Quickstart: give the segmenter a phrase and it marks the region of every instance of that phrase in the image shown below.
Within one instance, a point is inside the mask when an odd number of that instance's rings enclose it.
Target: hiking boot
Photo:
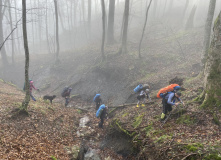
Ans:
[[[139,107],[138,103],[136,107],[138,108]]]
[[[142,107],[145,107],[145,104],[141,104]]]

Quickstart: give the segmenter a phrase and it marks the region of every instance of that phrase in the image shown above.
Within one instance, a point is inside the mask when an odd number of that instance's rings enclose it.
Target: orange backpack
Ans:
[[[173,88],[180,85],[177,84],[172,84],[166,87],[162,88],[161,88],[157,94],[157,98],[162,98],[161,95],[166,93],[169,92],[173,91],[175,89]]]

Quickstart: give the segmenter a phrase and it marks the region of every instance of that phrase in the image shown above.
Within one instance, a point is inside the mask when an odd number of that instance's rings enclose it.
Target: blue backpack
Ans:
[[[93,99],[94,103],[99,96],[100,98],[100,94],[96,94],[94,98]]]
[[[105,105],[103,103],[99,108],[96,113],[96,117],[99,118],[100,118],[100,116],[105,107]]]
[[[142,84],[139,84],[134,90],[135,93],[137,93],[143,89],[143,88]]]

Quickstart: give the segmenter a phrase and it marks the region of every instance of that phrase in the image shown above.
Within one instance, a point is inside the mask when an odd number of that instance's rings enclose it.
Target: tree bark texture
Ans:
[[[139,58],[141,58],[141,54],[140,49],[141,51],[141,46],[144,34],[146,26],[148,15],[149,9],[151,5],[152,1],[153,0],[150,0],[149,4],[146,11],[146,16],[144,26],[143,28],[141,37],[139,45]]]
[[[122,53],[124,53],[122,54],[127,53],[127,42],[128,26],[129,12],[129,8],[130,0],[126,0],[125,3],[124,18],[124,23],[123,32],[122,41],[122,45],[119,52],[120,54]]]
[[[105,8],[105,4],[104,0],[101,0],[102,15],[102,26],[103,30],[102,37],[102,41],[101,50],[102,58],[104,61],[104,50],[105,36],[105,19],[106,15]]]
[[[26,16],[26,0],[22,0],[22,15],[23,33],[25,55],[25,85],[26,91],[25,89],[26,93],[25,98],[21,107],[21,110],[26,111],[27,111],[27,108],[30,100],[29,79],[29,56],[28,41],[27,37]]]
[[[209,50],[207,59],[205,64],[204,73],[204,89],[205,97],[202,106],[206,107],[210,107],[215,106],[221,108],[221,11],[218,17],[215,21],[214,26],[214,34]]]
[[[211,34],[212,23],[214,15],[216,3],[216,0],[210,0],[209,10],[208,11],[207,18],[204,30],[204,38],[203,49],[203,53],[202,62],[204,66],[205,64],[205,62],[208,55],[208,51],[210,42],[210,38]]]
[[[0,0],[0,47],[4,41],[4,36],[3,32],[4,34],[3,27],[3,16],[5,11],[5,7],[3,10],[3,8],[2,4],[3,6],[2,0]],[[8,61],[6,52],[4,44],[1,48],[0,52],[1,52],[2,61],[4,66],[7,66],[9,64]]]
[[[13,30],[12,21],[11,8],[11,4],[10,0],[8,0],[8,7],[9,5],[8,10],[10,23],[10,27],[12,31]],[[15,52],[14,47],[14,33],[11,34],[11,40],[12,38],[11,42],[12,52],[12,64],[14,64],[14,56]]]
[[[59,33],[58,18],[58,13],[57,4],[57,0],[54,0],[55,13],[56,25],[56,62],[60,61],[59,60],[59,52],[60,48],[59,43]]]
[[[114,42],[114,26],[115,10],[115,0],[109,0],[109,11],[108,20],[107,35],[107,43],[109,44],[113,44]]]
[[[197,6],[196,8],[195,4],[192,9],[189,17],[186,24],[186,29],[190,29],[193,28],[194,24],[192,23],[194,23],[194,19]]]

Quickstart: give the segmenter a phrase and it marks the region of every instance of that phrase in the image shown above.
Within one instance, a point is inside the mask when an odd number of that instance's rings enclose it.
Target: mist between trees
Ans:
[[[56,13],[54,4],[55,0],[26,0],[27,10],[27,26],[28,42],[30,54],[38,54],[49,53],[57,56],[59,51],[62,52],[70,50],[74,50],[80,47],[91,45],[101,46],[102,36],[102,5],[100,0],[56,0],[57,4],[58,26],[58,34],[60,47],[58,52],[56,36]],[[160,23],[168,29],[164,32],[170,32],[170,28],[175,29],[189,29],[193,27],[204,27],[207,16],[207,12],[210,0],[199,1],[201,0],[153,0],[152,4],[150,7],[146,29],[144,38],[150,38],[157,37],[158,29],[153,27]],[[136,33],[141,33],[136,37],[141,37],[143,25],[145,20],[147,7],[150,1],[148,0],[128,0],[128,25],[127,33],[125,33],[125,4],[127,1],[121,0],[104,0],[104,9],[105,13],[104,17],[105,35],[105,41],[104,45],[119,44],[119,50],[121,49],[121,45],[127,45],[126,41],[135,43],[139,43],[140,38],[135,39],[133,35],[136,29]],[[24,54],[22,28],[22,22],[20,20],[22,16],[22,11],[21,0],[0,0],[0,9],[1,13],[0,20],[0,33],[1,57],[4,63],[14,63],[14,55]],[[214,17],[216,18],[221,8],[221,4],[220,0],[217,0]],[[125,42],[121,42],[123,37]],[[151,32],[151,36],[147,34]]]

